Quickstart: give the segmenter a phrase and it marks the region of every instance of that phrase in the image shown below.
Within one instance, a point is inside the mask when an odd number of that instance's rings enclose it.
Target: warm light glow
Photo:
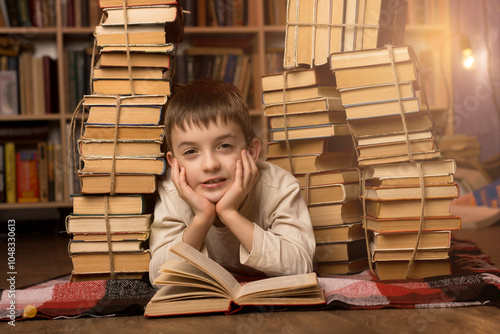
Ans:
[[[474,56],[472,50],[469,48],[462,50],[462,63],[465,69],[471,69],[474,64]]]

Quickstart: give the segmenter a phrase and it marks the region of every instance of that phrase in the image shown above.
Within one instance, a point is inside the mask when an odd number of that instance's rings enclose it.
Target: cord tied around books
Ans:
[[[105,211],[104,214],[106,230],[106,238],[108,247],[108,251],[110,268],[110,275],[111,279],[115,279],[115,267],[114,256],[111,238],[111,230],[109,218],[109,198],[108,196],[104,196],[104,207]]]

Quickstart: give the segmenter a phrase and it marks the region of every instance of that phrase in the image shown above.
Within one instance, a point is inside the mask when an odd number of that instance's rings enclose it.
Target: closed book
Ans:
[[[366,184],[369,186],[416,186],[421,184],[422,181],[425,186],[429,185],[444,184],[453,183],[455,180],[454,174],[446,174],[448,175],[429,176],[425,176],[421,179],[419,176],[409,177],[400,177],[380,178],[376,178],[367,180]]]
[[[111,270],[111,256],[107,253],[78,253],[76,254],[71,254],[70,257],[73,267],[73,272],[76,274],[89,273],[109,273]],[[149,263],[151,258],[151,254],[149,250],[143,250],[145,251],[133,252],[113,252],[114,272],[120,273],[127,272],[147,272],[149,269]]]
[[[128,26],[127,28],[129,45],[163,45],[167,43],[167,41],[176,41],[176,36],[168,36],[164,24],[149,24],[145,25]],[[122,46],[127,44],[127,40],[123,26],[106,26],[96,25],[94,33],[97,46],[110,45],[118,45]]]
[[[389,280],[412,279],[420,279],[428,277],[447,275],[451,275],[451,265],[449,260],[418,260],[413,262],[409,277],[407,274],[409,261],[382,261],[376,262],[375,271],[380,280]]]
[[[375,179],[410,177],[419,177],[420,173],[417,164],[407,162],[407,163],[390,164],[366,167],[365,176],[366,180]],[[429,176],[436,176],[454,174],[457,169],[456,162],[451,159],[445,159],[441,160],[420,162],[422,174],[424,177]]]
[[[125,214],[111,214],[107,217],[103,214],[89,214],[79,215],[74,213],[67,216],[65,222],[66,232],[72,234],[107,233],[106,223],[106,219],[108,220],[110,233],[129,233],[141,231],[149,231],[152,220],[152,214],[133,214],[129,215]],[[113,209],[113,212],[116,212],[115,203],[110,203],[109,209]]]
[[[306,155],[287,157],[278,157],[268,158],[267,161],[287,170],[294,174],[302,174],[316,172],[351,168],[356,165],[356,156],[354,152],[350,151],[337,151],[335,152],[328,152],[320,154]]]
[[[328,86],[313,86],[288,89],[284,91],[283,90],[262,92],[262,101],[264,105],[267,105],[292,101],[306,100],[320,98],[320,97],[335,98],[340,96],[339,90],[335,86],[332,85]]]
[[[138,51],[130,52],[130,60],[129,59],[126,52],[111,51],[109,52],[100,52],[96,60],[97,66],[102,67],[127,67],[130,61],[130,65],[133,67],[146,68],[152,67],[153,68],[169,68],[170,66],[171,58],[170,51],[164,52],[163,50],[159,52],[142,52]]]
[[[164,155],[161,151],[162,141],[144,140],[128,141],[124,140],[115,142],[111,140],[78,139],[78,143],[80,156],[84,159],[98,159],[115,157],[116,158],[154,158],[161,157]]]
[[[337,203],[341,202],[357,200],[359,197],[359,190],[360,188],[358,183],[340,184],[334,184],[315,186],[306,187],[301,189],[304,197],[308,205],[315,205],[331,203]]]
[[[139,194],[121,195],[112,196],[94,195],[70,194],[73,204],[73,214],[78,215],[119,215],[144,214],[152,212],[151,203],[151,198]]]
[[[123,6],[117,7],[111,7],[103,8],[104,18],[101,24],[105,26],[124,25],[124,17],[127,17],[127,23],[131,25],[140,24],[162,23],[175,22],[178,18],[177,6],[161,5],[155,6],[148,6],[132,7],[126,8],[127,12],[125,16]]]
[[[367,215],[377,218],[413,218],[421,216],[421,200],[405,200],[383,201],[374,201],[366,200],[366,211]],[[451,216],[450,211],[450,206],[452,199],[444,198],[446,199],[427,199],[424,203],[424,217],[442,217]]]
[[[411,61],[415,56],[413,49],[410,45],[399,45],[392,47],[392,58],[387,47],[382,47],[378,48],[334,53],[330,54],[330,68],[334,71],[339,69],[364,67],[385,64],[391,64],[393,60],[395,63]]]
[[[264,114],[269,117],[286,115],[305,114],[318,112],[339,111],[344,111],[345,109],[342,104],[341,100],[340,96],[330,98],[324,97],[319,97],[306,100],[288,101],[284,104],[282,103],[268,104],[264,105]]]
[[[399,94],[395,84],[388,84],[373,86],[366,86],[340,90],[342,102],[346,108],[352,105],[378,103],[383,102],[398,101],[398,97],[403,100],[417,97],[416,96],[416,88],[412,82],[402,82],[398,84],[399,90]]]
[[[95,95],[85,95],[83,103],[84,106],[117,106],[118,100],[119,98],[119,106],[125,106],[150,105],[163,106],[167,103],[167,97],[165,94],[161,94],[151,95],[152,94],[144,95],[123,96],[109,95]]]
[[[118,174],[142,174],[163,175],[166,169],[166,163],[163,158],[147,159],[114,159],[109,158],[107,159],[98,159],[82,160],[82,168],[80,168],[79,173],[83,175],[88,173],[89,175],[96,174],[111,173],[114,163],[114,171]]]
[[[288,138],[289,140],[311,138],[323,137],[340,136],[346,136],[350,135],[347,124],[343,123],[344,124],[330,124],[311,126],[299,127],[291,128],[271,129],[269,134],[272,141],[282,141]]]
[[[345,151],[352,147],[352,152],[354,152],[354,148],[352,138],[349,136],[332,136],[328,137],[322,137],[306,138],[294,140],[284,141],[268,142],[267,147],[267,158],[276,157],[282,157],[317,154],[328,152]]]
[[[113,94],[118,95],[143,94],[162,94],[168,96],[171,94],[170,80],[166,79],[134,79],[132,82],[127,79],[93,79],[92,82],[94,93],[106,95]]]
[[[336,242],[343,242],[356,240],[365,238],[365,233],[362,227],[362,223],[355,223],[351,224],[346,224],[329,226],[315,227],[313,231],[314,231],[315,239],[317,244],[322,244]]]
[[[367,229],[376,232],[381,233],[404,232],[430,231],[453,230],[461,230],[461,217],[457,216],[437,217],[424,217],[421,225],[420,218],[401,218],[379,219],[368,216],[365,219]]]
[[[377,262],[384,261],[409,261],[413,256],[413,250],[374,250],[372,253],[372,260]],[[415,260],[419,261],[424,260],[442,260],[449,259],[449,253],[450,249],[446,248],[442,249],[423,249],[415,251]]]
[[[17,203],[17,187],[16,164],[16,148],[14,142],[6,142],[4,146],[5,154],[5,180],[6,202],[9,203]]]
[[[117,174],[113,176],[105,174],[78,174],[81,184],[81,194],[107,194],[112,192],[113,189],[116,194],[150,194],[156,192],[156,176],[149,174],[134,175],[130,174]]]
[[[426,249],[449,248],[451,244],[451,231],[430,231],[428,232],[421,232],[419,240],[418,237],[418,233],[414,232],[388,233],[379,233],[375,232],[373,236],[373,248],[379,250],[410,250],[417,247],[417,239],[418,239],[418,249]]]
[[[299,183],[302,188],[307,186],[311,187],[334,184],[341,184],[354,183],[358,184],[360,179],[360,171],[357,169],[344,169],[342,170],[336,170],[332,171],[318,172],[306,174],[297,174],[293,175],[298,179]]]
[[[335,78],[329,69],[323,66],[324,67],[308,68],[310,69],[300,68],[284,72],[264,75],[261,79],[263,91],[269,91],[311,86],[318,85],[330,85],[335,84]]]
[[[114,140],[116,134],[117,140],[154,140],[152,141],[163,140],[165,131],[164,125],[152,126],[138,126],[136,125],[115,127],[114,125],[96,125],[86,124],[81,139],[97,139]]]
[[[332,203],[315,206],[309,206],[308,209],[313,227],[334,225],[338,225],[348,223],[360,222],[363,214],[363,210],[360,200],[341,203]]]
[[[314,261],[319,262],[346,261],[350,261],[362,258],[366,258],[367,256],[366,239],[359,239],[351,241],[343,242],[338,242],[321,244],[317,244],[314,257]]]
[[[16,169],[17,187],[16,191],[17,195],[17,202],[22,203],[35,202],[39,202],[39,183],[38,174],[37,153],[36,149],[28,149],[24,150],[16,151]]]
[[[367,199],[384,201],[382,200],[419,199],[423,197],[427,199],[430,198],[456,198],[459,194],[458,183],[450,183],[448,184],[433,184],[421,187],[419,186],[408,186],[404,185],[398,186],[384,186],[378,187],[366,186],[363,190],[363,197]]]
[[[107,241],[95,241],[75,240],[71,240],[68,244],[68,254],[70,255],[80,253],[103,253],[109,251],[110,247]],[[119,241],[111,241],[111,248],[113,252],[135,252],[144,250],[144,241],[140,240],[123,240]]]
[[[346,114],[343,112],[336,111],[334,112],[324,112],[308,113],[291,115],[283,116],[276,116],[268,118],[270,127],[272,129],[276,129],[288,127],[292,128],[295,127],[304,127],[326,125],[330,124],[335,123],[335,124],[346,123]]]
[[[124,106],[119,108],[119,125],[159,125],[163,115],[163,111],[161,106]],[[116,124],[118,109],[113,106],[93,106],[89,108],[88,117],[84,124],[101,125],[112,125]]]
[[[352,135],[356,138],[390,135],[395,134],[405,134],[405,128],[401,120],[401,116],[400,112],[393,116],[375,117],[365,117],[347,120]],[[420,112],[410,113],[406,113],[408,109],[405,108],[406,132],[410,133],[433,129],[434,125],[431,119],[427,113]],[[365,105],[369,108],[374,105]],[[398,102],[390,102],[394,104]]]
[[[345,275],[358,273],[369,268],[368,260],[367,256],[363,258],[346,261],[318,262],[315,271],[317,274],[324,275],[338,275],[345,274]]]
[[[384,164],[391,164],[399,162],[406,162],[410,161],[410,157],[406,154],[400,154],[402,155],[383,156],[379,157],[365,158],[359,160],[358,162],[359,166],[366,167],[366,166]],[[442,157],[440,150],[433,150],[425,152],[412,152],[412,159],[416,161],[421,161],[434,160]]]
[[[392,116],[397,115],[398,117],[399,123],[401,123],[401,112],[403,109],[406,118],[408,114],[420,112],[419,100],[416,98],[408,98],[400,101],[392,101],[363,104],[351,105],[345,107],[346,113],[346,117],[349,122],[356,119],[369,119],[371,120],[375,117],[385,117],[381,120],[385,122],[387,116]]]

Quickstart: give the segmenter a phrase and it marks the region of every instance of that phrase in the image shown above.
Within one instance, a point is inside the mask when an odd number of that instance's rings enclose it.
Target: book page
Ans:
[[[225,269],[217,263],[184,242],[179,242],[173,246],[170,250],[177,255],[185,259],[211,276],[225,288],[233,299],[238,294],[241,287],[237,280]]]

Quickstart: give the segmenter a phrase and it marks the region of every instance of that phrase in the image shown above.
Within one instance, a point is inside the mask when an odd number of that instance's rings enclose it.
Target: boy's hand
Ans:
[[[222,222],[225,223],[225,215],[232,213],[238,212],[238,211],[246,196],[251,190],[260,176],[258,169],[254,160],[250,153],[246,150],[242,150],[241,155],[241,160],[237,160],[236,168],[235,179],[232,185],[224,195],[217,203],[215,208],[218,215]]]
[[[210,222],[211,225],[214,221],[216,215],[215,204],[211,202],[207,199],[196,192],[187,184],[185,176],[186,176],[184,167],[180,168],[178,162],[178,161],[175,157],[172,167],[171,177],[181,199],[183,199],[193,210],[196,216],[205,219]]]

